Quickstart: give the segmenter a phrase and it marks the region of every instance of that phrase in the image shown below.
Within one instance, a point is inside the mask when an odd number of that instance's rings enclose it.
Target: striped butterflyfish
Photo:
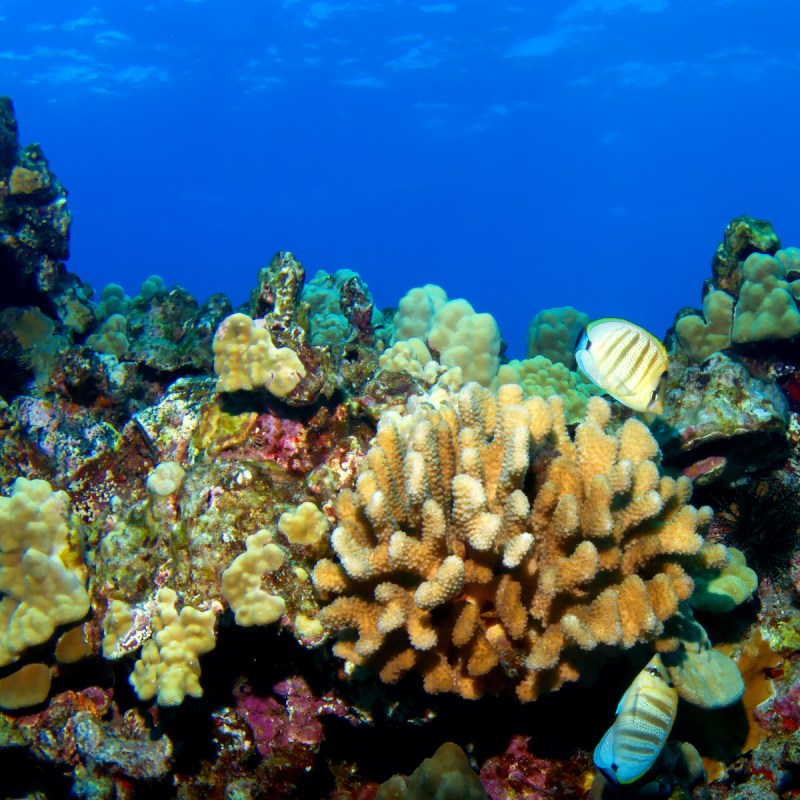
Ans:
[[[662,750],[674,722],[678,701],[678,694],[660,657],[657,653],[643,670],[639,673],[623,696],[618,706],[616,720],[605,734],[594,751],[594,763],[608,778],[622,784],[630,783],[641,777],[653,764]]]
[[[590,380],[620,402],[637,411],[644,412],[661,413],[663,409],[668,359],[664,346],[657,338],[641,327],[625,320],[613,318],[605,318],[590,323],[582,333],[577,345],[575,355],[578,366]]]

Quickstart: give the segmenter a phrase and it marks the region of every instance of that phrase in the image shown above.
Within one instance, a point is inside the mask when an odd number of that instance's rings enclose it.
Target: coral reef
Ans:
[[[60,327],[78,332],[84,332],[91,322],[90,287],[68,272],[63,262],[68,258],[71,215],[66,204],[66,192],[52,172],[40,146],[35,144],[20,148],[16,117],[10,98],[0,96],[0,235],[0,272],[9,279],[5,284],[0,308],[35,306],[59,321]]]
[[[764,253],[772,255],[780,248],[780,241],[769,222],[744,215],[733,219],[725,229],[723,240],[718,246],[712,260],[712,272],[716,287],[738,298],[742,280],[741,265],[752,253]]]
[[[731,548],[741,548],[749,565],[761,576],[783,582],[787,580],[792,555],[800,545],[800,481],[797,476],[778,471],[770,475],[736,485],[726,495],[718,494],[716,501],[718,510],[711,527],[711,535],[722,541]]]
[[[666,394],[664,411],[651,427],[669,463],[686,470],[701,461],[710,466],[708,459],[716,455],[720,460],[713,465],[712,478],[732,481],[740,476],[780,465],[788,454],[787,430],[789,422],[789,408],[784,396],[774,379],[766,375],[755,377],[745,365],[723,353],[714,353],[701,364],[690,363],[678,354],[671,359]],[[703,480],[705,473],[697,468],[691,476]]]

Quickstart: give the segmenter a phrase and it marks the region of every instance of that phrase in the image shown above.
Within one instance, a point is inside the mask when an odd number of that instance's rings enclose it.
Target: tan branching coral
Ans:
[[[610,405],[598,397],[589,400],[585,419],[569,434],[560,397],[523,399],[519,385],[501,386],[497,395],[473,383],[437,402],[412,398],[406,415],[385,412],[354,489],[341,491],[337,503],[338,526],[330,538],[337,558],[319,560],[312,575],[317,590],[330,601],[319,617],[329,630],[345,631],[334,651],[351,662],[378,666],[383,681],[394,682],[410,669],[421,671],[427,692],[455,692],[470,698],[514,684],[519,698],[528,701],[594,670],[610,651],[657,639],[694,584],[682,565],[688,561],[725,562],[725,548],[708,549],[698,531],[708,524],[712,510],[688,505],[692,484],[659,475],[657,443],[643,424],[631,418],[616,433],[609,432]]]

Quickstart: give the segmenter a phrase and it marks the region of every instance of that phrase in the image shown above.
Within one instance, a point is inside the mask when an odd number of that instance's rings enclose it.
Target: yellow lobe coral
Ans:
[[[691,313],[677,319],[675,325],[675,330],[681,346],[693,361],[702,362],[716,352],[727,349],[731,344],[731,340],[735,299],[726,292],[717,289],[708,292],[703,300],[703,315]]]
[[[407,340],[399,341],[384,351],[379,358],[379,364],[380,368],[389,372],[405,372],[414,377],[428,382],[433,383],[438,376],[437,369],[437,364],[433,362],[431,353],[423,340],[418,338],[412,338]]]
[[[283,513],[278,522],[278,528],[291,544],[314,545],[321,541],[327,534],[330,524],[324,513],[313,503],[309,501],[304,501],[295,510]]]
[[[19,478],[14,482],[11,497],[0,497],[0,639],[0,667],[15,661],[26,648],[43,643],[52,637],[57,626],[80,620],[89,612],[89,600],[81,570],[74,566],[74,556],[70,553],[68,543],[69,528],[67,523],[69,499],[64,491],[53,491],[47,481]]]
[[[284,397],[294,390],[306,373],[306,369],[295,352],[287,347],[276,348],[266,327],[244,314],[236,313],[224,319],[215,335],[213,346],[215,372],[218,376],[217,391],[224,392],[265,388],[276,397]]]
[[[40,663],[34,663],[23,666],[18,670],[0,680],[0,708],[7,710],[14,710],[37,705],[45,700],[49,694],[51,683],[51,674],[50,669],[47,665]]]
[[[732,340],[736,343],[790,338],[800,333],[800,312],[797,307],[796,299],[800,294],[800,281],[788,281],[787,275],[795,260],[793,252],[779,251],[774,256],[756,252],[747,257],[742,267],[743,282],[733,316]]]
[[[476,313],[470,303],[463,299],[449,301],[436,310],[427,339],[428,346],[439,353],[439,362],[446,367],[459,367],[466,381],[476,381],[486,386],[490,384],[497,374],[501,344],[500,331],[494,318],[489,313]]]
[[[238,556],[222,574],[222,594],[234,612],[236,623],[243,626],[262,625],[270,624],[280,619],[286,612],[285,602],[280,596],[271,594],[261,588],[262,577],[267,573],[276,571],[282,566],[284,559],[283,551],[275,544],[271,542],[271,533],[263,529],[249,536],[245,541],[246,551]]]
[[[149,475],[147,479],[146,484],[148,491],[157,496],[161,497],[165,497],[178,491],[182,486],[185,475],[185,470],[175,461],[157,463],[154,469]]]
[[[611,430],[610,407],[603,399],[590,398],[584,419],[571,435],[560,397],[524,399],[521,386],[505,385],[496,394],[472,382],[456,393],[409,400],[405,416],[391,411],[382,416],[375,439],[360,468],[355,489],[339,492],[336,510],[338,524],[330,539],[336,558],[319,560],[312,575],[315,587],[327,602],[319,617],[328,630],[344,632],[334,652],[353,663],[374,665],[384,680],[394,682],[412,669],[421,673],[426,690],[476,697],[491,689],[514,686],[520,699],[529,700],[594,671],[613,646],[620,649],[655,640],[694,586],[684,567],[707,548],[698,532],[711,518],[688,505],[691,483],[661,478],[657,464],[658,448],[647,428],[635,419]]]
[[[176,607],[178,597],[175,591],[165,587],[156,593],[156,613],[152,620],[153,637],[145,642],[129,680],[141,700],[149,700],[155,697],[160,706],[176,706],[181,704],[186,696],[201,697],[203,692],[199,682],[200,670],[199,656],[214,649],[215,643],[214,629],[215,617],[213,610],[201,611],[190,606],[184,606],[179,613]]]

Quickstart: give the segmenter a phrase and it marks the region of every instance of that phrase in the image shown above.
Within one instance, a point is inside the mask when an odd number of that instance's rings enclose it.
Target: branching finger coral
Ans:
[[[630,419],[615,433],[609,432],[610,406],[600,398],[590,398],[585,419],[569,434],[560,397],[523,399],[520,386],[504,385],[496,395],[473,383],[435,405],[420,397],[409,401],[408,414],[385,413],[353,490],[342,490],[337,505],[338,526],[330,539],[337,558],[318,561],[312,578],[318,591],[332,602],[321,611],[321,622],[331,630],[345,631],[334,652],[353,663],[376,665],[384,682],[394,682],[411,669],[421,671],[426,690],[476,697],[491,689],[515,684],[518,697],[528,701],[592,671],[610,651],[658,639],[664,624],[691,593],[694,585],[683,565],[687,562],[725,563],[725,547],[707,547],[698,531],[708,525],[712,510],[688,505],[692,483],[659,475],[658,446],[645,425]]]

